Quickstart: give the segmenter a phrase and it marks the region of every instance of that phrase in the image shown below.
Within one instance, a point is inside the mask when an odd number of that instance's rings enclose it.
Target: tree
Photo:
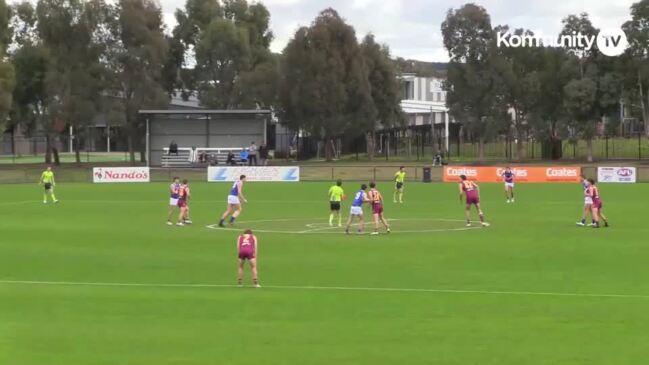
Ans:
[[[353,28],[342,19],[334,9],[323,10],[309,27],[300,28],[285,48],[281,67],[280,100],[282,122],[294,130],[301,130],[326,142],[325,157],[330,161],[334,156],[333,137],[348,131],[366,130],[375,124],[377,114],[372,98],[368,72]]]
[[[541,49],[533,47],[504,47],[498,49],[499,55],[498,61],[502,70],[504,85],[505,99],[511,110],[512,118],[512,126],[516,134],[517,157],[519,161],[525,159],[525,147],[524,143],[528,138],[527,133],[530,122],[530,117],[536,109],[542,96],[540,75],[542,67]],[[512,33],[517,36],[533,36],[533,32],[523,29],[517,29]],[[495,31],[508,32],[508,27],[500,27]]]
[[[12,32],[9,26],[9,22],[11,17],[11,9],[6,5],[5,0],[0,0],[0,136],[4,130],[4,125],[12,104],[12,93],[14,86],[14,70],[12,64],[8,61],[6,53],[7,47],[12,37]]]
[[[390,127],[404,123],[405,119],[400,106],[401,96],[400,85],[398,81],[396,69],[394,62],[390,58],[390,52],[387,46],[382,46],[375,42],[373,34],[368,34],[361,44],[361,51],[368,70],[368,77],[371,89],[371,93],[373,104],[377,112],[377,120],[384,127]],[[374,132],[376,128],[376,122],[372,123],[372,119],[370,125],[364,126],[363,132],[365,133],[367,143],[367,153],[370,161],[373,157],[375,149]]]
[[[631,20],[625,23],[623,27],[627,35],[629,43],[629,47],[625,56],[625,68],[629,76],[626,78],[627,82],[627,89],[632,109],[634,104],[638,104],[644,123],[645,136],[649,137],[649,0],[641,0],[631,6]]]
[[[46,48],[51,60],[46,78],[46,85],[52,119],[64,121],[77,132],[73,144],[75,151],[76,163],[80,162],[80,153],[79,137],[96,115],[101,91],[102,68],[99,62],[99,58],[102,51],[102,44],[95,39],[99,28],[100,15],[104,5],[101,0],[84,1],[80,0],[40,0],[36,7],[37,24],[38,34],[43,46]]]
[[[120,0],[116,5],[109,8],[107,19],[110,29],[106,40],[105,66],[109,81],[107,87],[113,100],[109,102],[107,109],[122,115],[117,120],[126,125],[127,141],[131,163],[135,163],[135,142],[144,136],[140,119],[137,112],[141,109],[164,107],[168,102],[168,96],[164,87],[163,72],[168,51],[168,43],[165,37],[161,10],[157,2],[150,0]],[[141,153],[141,161],[145,161],[144,153]]]
[[[249,4],[246,0],[188,0],[184,9],[176,12],[177,25],[174,29],[174,56],[173,67],[167,67],[167,79],[176,79],[176,84],[187,90],[195,90],[202,105],[215,108],[254,107],[267,106],[275,100],[272,85],[277,83],[278,71],[277,63],[269,49],[273,36],[269,29],[270,14],[262,3]],[[187,72],[180,71],[185,65],[179,56],[182,52],[182,60],[194,55],[195,67]]]
[[[592,139],[595,133],[595,127],[596,123],[593,122],[593,116],[596,102],[597,88],[597,83],[590,78],[583,78],[570,81],[564,88],[566,99],[565,97],[564,105],[571,119],[571,125],[575,130],[579,130],[583,136],[587,139],[588,147],[588,161],[592,163]]]
[[[502,70],[498,69],[495,39],[489,16],[485,9],[474,4],[467,4],[459,9],[448,11],[446,18],[441,27],[445,46],[448,51],[450,60],[447,73],[447,80],[444,87],[447,92],[447,104],[450,114],[457,120],[462,122],[464,127],[478,138],[479,146],[479,159],[484,160],[484,142],[491,136],[499,132],[498,124],[507,119],[505,102],[502,89],[504,82],[502,78]]]

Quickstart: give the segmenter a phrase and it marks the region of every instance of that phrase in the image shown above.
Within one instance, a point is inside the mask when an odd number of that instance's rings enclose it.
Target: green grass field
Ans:
[[[581,188],[575,185],[518,185],[516,204],[505,204],[500,185],[482,185],[482,204],[492,227],[466,230],[455,184],[408,183],[404,205],[386,204],[386,216],[392,220],[393,234],[376,236],[348,236],[327,228],[326,183],[273,184],[249,183],[245,189],[249,201],[235,231],[212,229],[222,211],[229,184],[193,183],[192,219],[193,227],[166,227],[167,184],[97,185],[60,183],[57,188],[58,205],[43,205],[38,185],[4,185],[5,196],[0,205],[0,364],[17,365],[68,364],[323,364],[459,364],[585,364],[644,364],[649,357],[649,265],[649,228],[644,211],[649,185],[602,185],[600,189],[613,227],[599,230],[575,227],[581,208]],[[236,288],[236,235],[246,226],[258,231],[261,289]],[[345,183],[348,196],[357,189],[358,183]],[[391,184],[380,184],[385,196],[391,193]]]

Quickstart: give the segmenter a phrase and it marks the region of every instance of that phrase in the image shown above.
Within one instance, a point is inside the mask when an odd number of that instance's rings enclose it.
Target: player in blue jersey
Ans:
[[[592,214],[593,200],[590,194],[590,183],[586,176],[582,174],[581,177],[581,185],[584,192],[583,197],[584,195],[584,202],[582,215],[581,220],[576,224],[579,226],[586,226],[586,221],[588,216],[591,215],[591,226],[595,226],[595,219]]]
[[[346,225],[345,232],[349,235],[349,229],[355,216],[359,219],[359,226],[358,233],[362,235],[364,228],[364,221],[363,210],[362,206],[364,202],[370,202],[366,192],[367,186],[366,184],[362,184],[360,189],[355,195],[351,205],[350,214]]]
[[[241,214],[242,208],[242,202],[247,203],[247,201],[243,194],[243,185],[246,180],[246,175],[241,175],[239,179],[234,182],[228,196],[228,205],[226,210],[223,214],[220,220],[219,225],[221,227],[225,227],[224,223],[228,216],[232,213],[230,217],[229,224],[233,225],[237,217]]]
[[[501,175],[503,179],[506,197],[506,203],[514,203],[514,182],[515,174],[510,167],[506,167],[505,171]]]
[[[180,193],[181,185],[179,177],[174,177],[172,182],[170,186],[170,197],[168,210],[168,214],[167,225],[173,225],[171,218],[174,211],[178,206],[178,201],[180,197]]]

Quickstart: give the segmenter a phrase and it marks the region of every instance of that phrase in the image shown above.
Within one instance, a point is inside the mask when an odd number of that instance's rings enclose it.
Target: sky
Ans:
[[[369,32],[373,33],[378,41],[389,46],[393,56],[408,58],[424,61],[446,62],[449,56],[443,46],[440,28],[448,9],[460,7],[470,1],[448,0],[261,0],[271,13],[271,28],[275,36],[271,47],[274,52],[281,52],[299,26],[308,26],[321,10],[329,7],[333,8],[355,28],[359,39]],[[493,26],[506,24],[513,28],[525,27],[541,35],[551,35],[558,34],[561,28],[561,20],[567,15],[587,12],[596,28],[620,27],[629,17],[629,8],[636,1],[632,0],[478,0],[474,2],[486,8],[491,17]],[[171,28],[176,23],[173,14],[176,8],[183,7],[185,0],[159,0],[162,6],[166,24]]]

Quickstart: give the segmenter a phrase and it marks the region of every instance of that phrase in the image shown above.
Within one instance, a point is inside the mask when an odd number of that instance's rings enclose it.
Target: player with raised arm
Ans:
[[[246,261],[249,262],[251,270],[253,284],[256,288],[260,288],[258,277],[257,264],[258,240],[250,229],[246,229],[243,234],[239,236],[237,240],[238,262],[237,282],[239,287],[243,286],[244,267]]]
[[[506,203],[514,203],[514,183],[515,175],[513,171],[512,171],[510,167],[507,167],[501,175],[503,179],[505,191],[506,199]]]
[[[393,202],[397,204],[397,196],[398,198],[399,203],[403,203],[403,196],[404,188],[406,173],[404,170],[404,166],[401,166],[397,172],[395,174],[395,189],[393,197]]]
[[[226,210],[223,214],[218,225],[223,228],[225,225],[224,223],[228,216],[232,213],[229,220],[229,224],[233,225],[237,217],[241,214],[242,208],[242,202],[248,203],[243,194],[243,185],[246,180],[246,175],[241,175],[239,179],[233,183],[232,187],[229,193],[227,200],[228,205]]]
[[[328,194],[330,205],[329,226],[332,227],[333,225],[333,220],[337,215],[338,221],[338,227],[342,227],[342,217],[340,213],[341,207],[341,203],[345,198],[344,191],[341,186],[342,186],[342,180],[337,180],[335,185],[331,186],[328,192]]]
[[[40,186],[41,184],[44,188],[43,199],[43,203],[47,205],[47,200],[48,194],[52,199],[53,203],[59,203],[54,194],[54,188],[56,184],[55,182],[54,173],[52,170],[51,166],[48,166],[44,172],[41,175],[39,183]]]
[[[600,220],[604,220],[604,226],[609,228],[608,220],[602,212],[603,207],[603,203],[600,196],[598,188],[593,178],[588,179],[589,185],[589,193],[593,203],[592,206],[592,211],[591,213],[594,220],[593,228],[600,228]]]
[[[369,202],[366,192],[367,186],[366,184],[362,184],[359,191],[355,195],[350,208],[350,214],[346,226],[345,233],[349,235],[349,229],[355,217],[359,219],[359,225],[358,234],[362,234],[364,229],[364,217],[363,210],[362,206],[364,202]]]
[[[180,188],[181,186],[179,177],[174,177],[172,182],[170,186],[170,195],[167,219],[167,225],[173,225],[171,218],[176,207],[178,207],[178,202],[180,194]]]
[[[479,186],[475,183],[473,181],[469,181],[465,175],[461,175],[460,178],[461,180],[459,186],[459,196],[461,203],[464,196],[466,199],[466,205],[465,210],[467,225],[466,223],[467,228],[471,226],[471,206],[474,204],[478,213],[481,224],[484,227],[488,227],[489,223],[485,222],[484,214],[480,206]]]
[[[368,198],[370,202],[372,209],[374,226],[374,230],[371,235],[378,235],[379,221],[381,222],[386,229],[386,233],[390,233],[390,228],[384,216],[383,202],[383,198],[381,193],[376,189],[376,184],[372,181],[369,186],[370,186],[370,190],[368,193]]]
[[[586,226],[586,219],[590,213],[591,219],[591,226],[594,225],[595,221],[594,217],[592,215],[592,209],[593,201],[589,191],[590,183],[583,173],[581,176],[581,182],[582,188],[584,192],[584,202],[582,216],[581,220],[576,224],[579,226]]]

